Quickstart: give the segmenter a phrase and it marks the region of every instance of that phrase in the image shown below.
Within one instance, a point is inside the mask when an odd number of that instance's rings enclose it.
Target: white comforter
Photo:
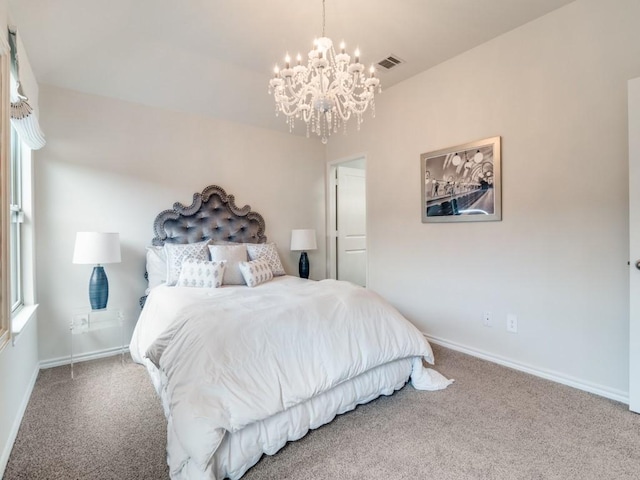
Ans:
[[[424,336],[390,305],[374,293],[348,283],[329,280],[318,282],[303,281],[293,277],[284,277],[254,288],[238,287],[212,290],[158,287],[150,293],[131,342],[132,357],[137,361],[150,360],[160,371],[160,386],[170,424],[168,453],[172,476],[178,476],[186,463],[195,463],[205,479],[212,459],[226,432],[234,432],[286,410],[379,366],[404,358],[413,358],[411,380],[416,388],[427,389],[443,388],[450,383],[423,367],[422,359],[433,364],[433,354]]]

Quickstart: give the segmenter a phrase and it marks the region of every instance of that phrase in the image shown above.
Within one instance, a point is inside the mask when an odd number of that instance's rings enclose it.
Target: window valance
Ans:
[[[41,149],[46,143],[44,135],[40,127],[37,115],[28,98],[23,91],[20,81],[19,70],[19,60],[18,51],[17,32],[15,28],[9,28],[9,43],[11,51],[11,66],[12,80],[10,90],[10,99],[11,105],[10,112],[11,122],[21,139],[27,146],[33,150]]]

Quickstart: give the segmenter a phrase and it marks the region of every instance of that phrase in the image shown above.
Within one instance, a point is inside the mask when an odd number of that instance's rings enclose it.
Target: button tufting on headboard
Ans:
[[[223,240],[247,243],[265,243],[267,239],[265,235],[265,222],[261,215],[251,210],[249,204],[239,209],[235,204],[233,196],[228,194],[219,186],[212,185],[193,195],[193,203],[187,207],[178,202],[174,203],[173,208],[162,212],[157,216],[154,222],[155,237],[153,241],[153,245],[162,245],[166,242],[173,243],[191,243],[204,240]],[[240,221],[241,226],[238,228],[236,221]]]

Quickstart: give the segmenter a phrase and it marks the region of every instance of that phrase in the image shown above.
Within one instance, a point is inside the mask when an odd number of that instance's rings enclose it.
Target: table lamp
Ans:
[[[309,278],[309,263],[306,251],[317,249],[316,238],[316,233],[314,229],[293,229],[291,235],[291,242],[290,251],[301,251],[299,263],[299,276],[302,278]]]
[[[119,233],[87,232],[77,232],[73,258],[73,264],[91,264],[95,265],[90,279],[89,288],[89,297],[92,310],[100,310],[106,308],[108,299],[108,280],[102,264],[115,263],[119,263],[121,259]]]

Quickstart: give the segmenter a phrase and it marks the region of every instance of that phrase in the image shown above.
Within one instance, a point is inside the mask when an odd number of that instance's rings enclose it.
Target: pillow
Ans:
[[[202,288],[219,288],[222,284],[225,265],[225,261],[216,262],[199,260],[188,258],[183,261],[178,280],[176,286]]]
[[[273,273],[267,260],[261,259],[239,263],[239,268],[248,287],[253,287],[266,282],[273,278]]]
[[[150,290],[159,285],[166,283],[167,275],[167,262],[164,247],[158,246],[148,246],[146,256],[146,268],[148,283],[148,287],[145,294],[148,294]]]
[[[245,283],[238,266],[239,262],[247,262],[247,249],[245,245],[210,245],[208,246],[212,261],[226,261],[226,265],[223,280],[223,285],[244,285]]]
[[[262,259],[266,260],[273,273],[274,276],[278,276],[285,275],[284,268],[279,257],[275,243],[268,243],[264,244],[247,244],[247,249],[250,260],[255,260]]]
[[[204,261],[208,260],[208,251],[207,249],[208,241],[204,241],[202,242],[187,244],[176,244],[166,243],[164,247],[167,260],[167,275],[166,279],[167,285],[172,286],[176,284],[179,277],[181,266],[183,261],[188,258],[191,258]]]

